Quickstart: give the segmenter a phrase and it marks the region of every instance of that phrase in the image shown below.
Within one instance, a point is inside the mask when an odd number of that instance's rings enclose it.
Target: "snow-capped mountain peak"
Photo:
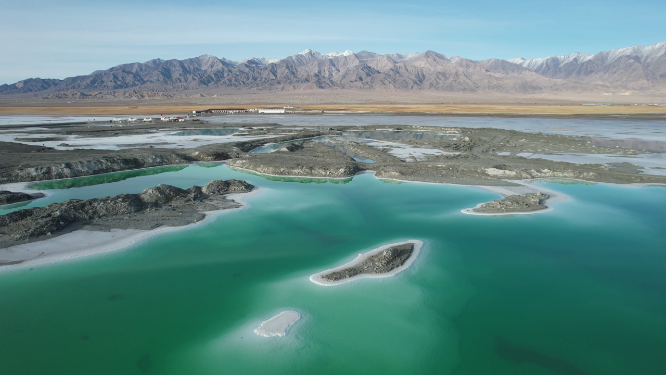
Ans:
[[[354,54],[352,51],[348,50],[345,51],[341,53],[336,52],[332,52],[324,55],[323,56],[330,58],[344,56],[349,56]]]

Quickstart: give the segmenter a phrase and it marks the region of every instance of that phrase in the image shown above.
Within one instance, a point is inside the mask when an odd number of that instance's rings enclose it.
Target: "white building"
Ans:
[[[267,109],[259,109],[258,112],[259,113],[278,114],[279,113],[286,113],[286,109],[284,108],[269,108]]]

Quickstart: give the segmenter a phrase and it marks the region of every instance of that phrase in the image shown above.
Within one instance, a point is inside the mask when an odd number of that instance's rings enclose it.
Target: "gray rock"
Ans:
[[[547,200],[551,196],[540,192],[535,193],[530,193],[522,195],[514,195],[508,196],[503,199],[497,199],[479,206],[472,211],[482,213],[499,213],[522,212],[528,212],[546,209],[546,205],[542,204],[542,201]]]
[[[245,181],[232,179],[233,180],[215,180],[206,185],[202,190],[204,194],[212,195],[216,194],[241,193],[250,192],[254,186]]]
[[[408,243],[390,247],[378,253],[367,258],[360,264],[321,276],[322,279],[328,281],[336,281],[356,276],[360,274],[379,274],[389,272],[403,265],[411,255],[414,249],[414,243]]]
[[[34,198],[33,196],[25,193],[6,191],[2,190],[4,191],[0,191],[0,205],[15,203],[30,200]]]
[[[201,211],[237,207],[234,203],[224,199],[223,194],[249,192],[254,187],[245,181],[235,180],[224,181],[216,180],[203,187],[193,186],[186,190],[169,185],[159,185],[145,190],[138,194],[122,194],[110,197],[95,198],[86,200],[71,199],[61,203],[52,203],[45,207],[19,210],[0,216],[0,247],[12,245],[17,241],[31,240],[43,236],[49,236],[65,230],[73,224],[82,222],[113,227],[127,227],[129,222],[138,222],[139,229],[150,229],[166,224],[175,226],[188,224],[203,218]],[[136,216],[141,216],[141,220],[133,221]]]

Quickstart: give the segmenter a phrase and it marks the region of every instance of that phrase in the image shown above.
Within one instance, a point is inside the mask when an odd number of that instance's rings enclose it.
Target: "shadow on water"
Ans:
[[[223,163],[217,162],[207,162],[205,163],[198,163],[192,164],[195,166],[205,168],[214,168],[224,164]]]
[[[495,337],[495,352],[499,357],[513,362],[520,363],[525,362],[534,364],[550,370],[559,374],[568,375],[584,375],[584,373],[570,363],[563,360],[546,355],[533,350],[512,345],[505,339],[501,337]]]
[[[147,373],[151,370],[152,366],[152,362],[150,354],[145,354],[147,355],[142,356],[136,363],[137,366],[142,373]]]
[[[136,177],[155,175],[170,172],[177,172],[188,167],[188,165],[179,165],[177,166],[167,166],[111,173],[100,175],[58,180],[39,182],[29,185],[29,189],[40,190],[51,190],[77,188],[102,184],[117,182]]]
[[[1,206],[0,207],[0,211],[7,210],[11,210],[29,205],[32,201],[27,201],[23,202],[20,202],[18,203]]]

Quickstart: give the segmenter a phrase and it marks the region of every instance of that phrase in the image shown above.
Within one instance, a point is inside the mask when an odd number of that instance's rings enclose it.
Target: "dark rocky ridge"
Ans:
[[[426,155],[423,160],[406,162],[388,153],[387,149],[351,141],[334,140],[329,144],[314,142],[306,139],[324,135],[334,136],[346,131],[375,131],[376,126],[342,126],[326,130],[287,130],[275,124],[257,124],[257,128],[246,130],[252,136],[274,134],[278,137],[244,141],[240,136],[238,142],[211,144],[189,149],[140,148],[115,150],[94,150],[88,149],[56,150],[45,147],[8,142],[0,143],[0,183],[36,181],[83,176],[164,165],[188,164],[194,161],[210,161],[229,160],[228,165],[270,175],[307,177],[348,178],[361,171],[374,170],[378,178],[415,181],[475,185],[513,185],[509,180],[544,178],[569,178],[598,182],[623,183],[666,183],[666,177],[644,173],[639,168],[623,165],[577,164],[516,156],[522,152],[549,154],[566,153],[628,155],[646,154],[652,151],[595,145],[588,137],[537,134],[498,129],[441,128],[402,125],[387,127],[393,130],[392,137],[406,131],[411,133],[448,131],[458,133],[457,139],[400,137],[399,142],[409,146],[433,149],[449,153],[444,155]],[[65,129],[29,130],[27,134],[47,136],[78,135],[84,137],[111,137],[150,132],[165,126],[161,124],[147,125],[142,124],[122,127],[103,127],[69,126]],[[250,150],[267,143],[290,142],[282,151],[265,154],[248,154]],[[225,128],[231,125],[209,124],[201,122],[195,126],[205,128]],[[355,161],[350,155],[372,159],[376,163],[370,164]],[[186,129],[192,125],[178,125]]]
[[[542,202],[550,198],[548,194],[538,192],[536,193],[529,193],[522,195],[511,195],[501,199],[497,199],[472,209],[473,212],[482,213],[500,213],[523,212],[528,212],[541,210],[548,208]]]
[[[317,142],[307,142],[302,147],[296,146],[285,152],[277,152],[266,154],[248,154],[238,159],[230,160],[226,165],[250,170],[264,174],[283,176],[297,176],[339,178],[350,177],[362,170],[357,162],[341,152]]]
[[[205,215],[201,212],[239,207],[239,204],[224,198],[225,194],[250,192],[254,187],[243,180],[215,180],[203,187],[193,186],[186,190],[169,185],[160,185],[145,190],[138,194],[122,194],[115,196],[83,200],[73,199],[60,203],[54,203],[42,208],[32,208],[15,211],[0,217],[0,248],[11,246],[16,244],[49,238],[54,235],[83,227],[93,230],[108,230],[112,228],[152,229],[162,225],[173,226],[180,226],[201,220]]]
[[[535,134],[499,129],[480,129],[454,128],[459,134],[458,139],[440,140],[428,140],[416,139],[399,141],[410,146],[430,148],[457,154],[429,155],[423,161],[406,162],[391,155],[384,149],[350,141],[323,143],[309,141],[303,142],[303,148],[293,147],[291,151],[262,154],[247,154],[229,161],[227,165],[270,175],[333,178],[348,178],[361,171],[374,170],[378,178],[401,180],[472,185],[513,185],[509,180],[544,178],[569,178],[589,181],[619,183],[666,183],[666,178],[662,176],[637,173],[638,169],[631,170],[600,164],[578,164],[533,158],[529,159],[513,155],[520,152],[551,153],[575,152],[580,153],[626,155],[637,155],[640,151],[615,147],[594,146],[586,137],[576,137],[557,135]],[[341,147],[356,155],[374,160],[374,164],[359,163],[343,152]],[[372,125],[353,129],[372,129]],[[418,127],[404,127],[416,132]],[[453,130],[442,128],[425,130]],[[511,155],[499,155],[500,151]]]
[[[333,272],[320,276],[322,280],[331,281],[337,281],[353,277],[362,274],[376,274],[387,273],[403,265],[412,254],[414,249],[414,242],[392,246],[376,254],[369,256],[357,265]]]
[[[36,198],[35,196],[29,194],[18,192],[13,192],[4,190],[0,192],[0,205],[15,203],[26,201]]]
[[[143,63],[130,63],[63,80],[31,78],[12,84],[0,85],[0,94],[42,93],[44,98],[59,99],[148,98],[167,98],[178,92],[221,92],[247,90],[293,91],[318,89],[387,90],[407,91],[426,90],[454,92],[502,92],[525,93],[552,92],[606,92],[613,89],[666,89],[666,58],[663,48],[644,47],[633,47],[636,51],[649,50],[652,54],[638,53],[628,48],[598,53],[590,60],[547,58],[542,65],[535,66],[524,60],[509,61],[494,59],[475,61],[459,57],[447,56],[431,51],[408,56],[396,54],[380,55],[365,51],[354,54],[329,57],[310,50],[273,62],[251,59],[238,63],[208,55],[182,60],[164,60],[156,59]],[[614,60],[608,57],[621,52],[621,57]]]

